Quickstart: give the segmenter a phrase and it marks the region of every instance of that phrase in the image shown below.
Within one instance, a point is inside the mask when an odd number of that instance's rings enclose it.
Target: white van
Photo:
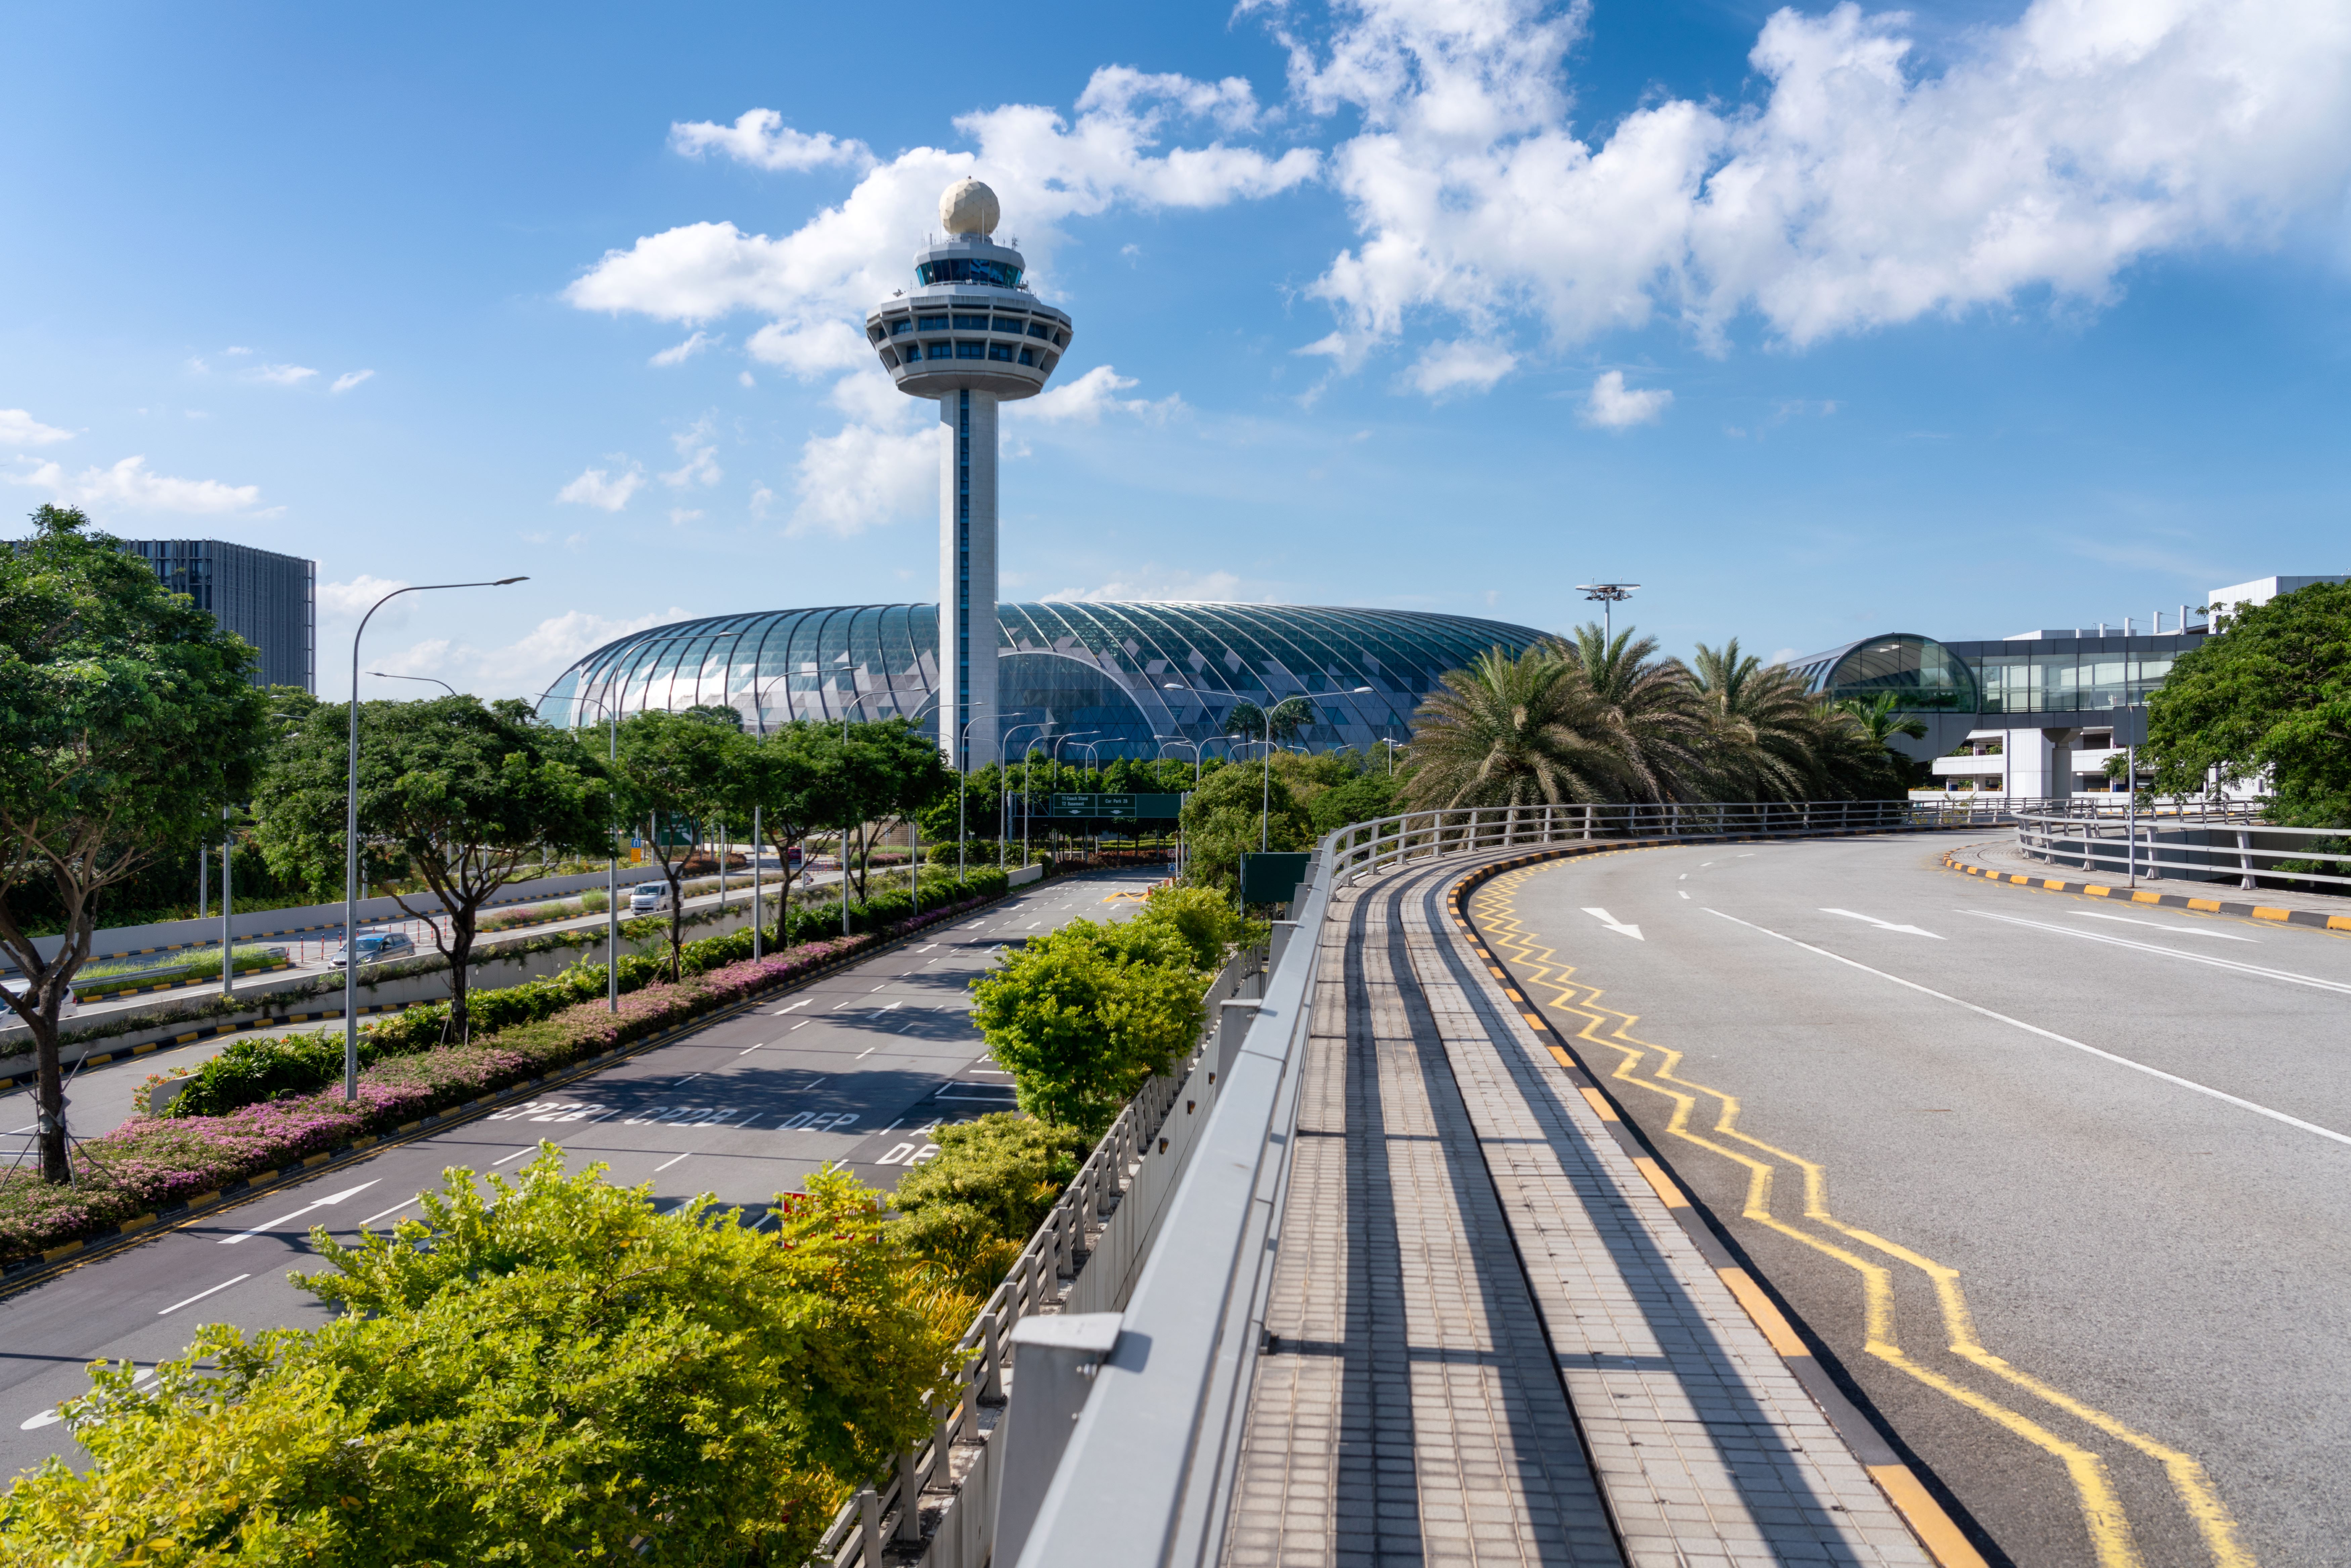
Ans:
[[[629,900],[629,913],[632,915],[670,912],[672,905],[670,888],[666,881],[651,881],[638,883],[631,890]]]

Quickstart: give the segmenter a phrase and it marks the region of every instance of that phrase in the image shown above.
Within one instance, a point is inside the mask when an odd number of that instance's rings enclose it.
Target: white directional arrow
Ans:
[[[1645,940],[1638,925],[1621,923],[1615,919],[1604,908],[1585,907],[1583,912],[1594,917],[1609,929],[1636,940]]]
[[[1917,935],[1938,940],[1944,939],[1938,935],[1911,925],[1896,924],[1860,913],[1844,909],[1823,907],[1820,912],[1859,920],[1887,930]]]
[[[253,1236],[276,1229],[319,1207],[339,1204],[377,1184],[373,1179],[336,1194],[318,1198],[296,1211],[235,1236],[223,1239],[220,1244],[226,1245],[235,1244]]]

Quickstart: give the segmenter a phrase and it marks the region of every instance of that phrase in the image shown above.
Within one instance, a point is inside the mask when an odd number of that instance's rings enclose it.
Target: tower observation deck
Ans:
[[[1001,215],[997,196],[985,183],[966,178],[943,193],[938,212],[946,238],[915,254],[915,287],[872,308],[866,318],[867,336],[901,392],[939,402],[941,424],[941,568],[938,636],[940,742],[957,771],[999,759],[1000,743],[998,707],[998,404],[1040,392],[1071,341],[1071,323],[1068,314],[1040,302],[1024,287],[1025,262],[1019,251],[991,240]]]

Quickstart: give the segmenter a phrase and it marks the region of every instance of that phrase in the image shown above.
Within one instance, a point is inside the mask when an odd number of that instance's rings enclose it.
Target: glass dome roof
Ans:
[[[1242,699],[1266,706],[1295,694],[1311,701],[1317,719],[1297,737],[1314,751],[1409,739],[1409,715],[1446,674],[1496,646],[1520,653],[1547,633],[1506,622],[1415,612],[1194,602],[998,604],[998,701],[1003,734],[1023,749],[1040,736],[1066,736],[1087,742],[1064,755],[1154,757],[1172,738],[1215,749],[1229,708]],[[563,674],[540,701],[540,715],[557,725],[599,723],[608,713],[721,704],[736,708],[755,733],[797,718],[910,716],[935,734],[937,610],[929,603],[791,610],[695,620],[632,633],[591,652]]]

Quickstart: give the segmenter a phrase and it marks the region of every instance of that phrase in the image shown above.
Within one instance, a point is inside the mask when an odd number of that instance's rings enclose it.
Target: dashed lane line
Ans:
[[[1796,1167],[1803,1176],[1805,1218],[1919,1270],[1933,1286],[1950,1353],[2153,1458],[2160,1465],[2219,1568],[2251,1568],[2253,1559],[2237,1540],[2235,1522],[2198,1461],[1995,1355],[1978,1339],[1957,1270],[1836,1218],[1827,1208],[1825,1168],[1739,1130],[1740,1102],[1726,1092],[1676,1075],[1682,1053],[1631,1034],[1638,1016],[1600,1006],[1601,989],[1569,979],[1574,967],[1557,964],[1555,949],[1539,948],[1515,915],[1517,884],[1541,866],[1496,878],[1479,916],[1518,953],[1518,962],[1560,991],[1552,1006],[1585,1020],[1576,1038],[1622,1052],[1625,1058],[1611,1076],[1673,1102],[1669,1133],[1749,1170],[1744,1217],[1852,1267],[1864,1281],[1865,1352],[2042,1448],[2064,1464],[2103,1568],[2135,1568],[2142,1561],[2101,1457],[2059,1436],[2031,1417],[1916,1362],[1896,1338],[1892,1275],[1884,1266],[1782,1221],[1771,1210],[1773,1166],[1691,1131],[1688,1123],[1701,1093],[1721,1104],[1713,1132]],[[1710,909],[1707,912],[1928,994],[2101,1056],[2109,1054]],[[1660,1063],[1648,1080],[1638,1075],[1648,1051],[1656,1051]],[[2165,1078],[2172,1077],[2120,1058],[2112,1059]]]

